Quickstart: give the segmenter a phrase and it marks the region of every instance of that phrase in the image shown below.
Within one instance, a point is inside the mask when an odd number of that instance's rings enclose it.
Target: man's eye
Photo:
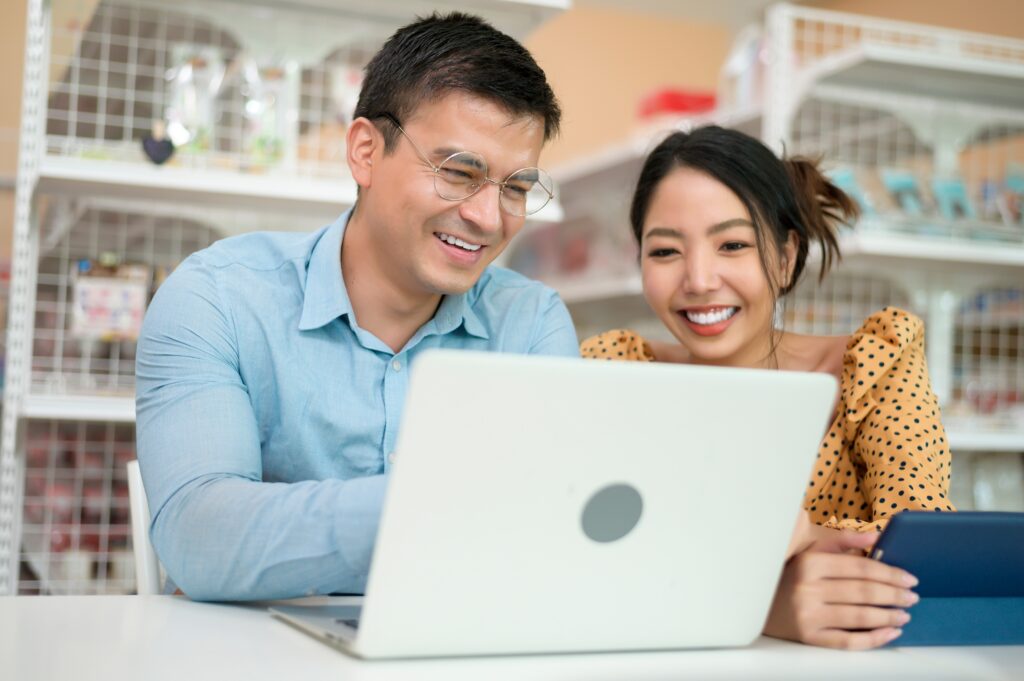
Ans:
[[[457,168],[448,167],[444,167],[440,169],[439,173],[443,179],[450,182],[462,184],[475,182],[476,174],[469,171]]]

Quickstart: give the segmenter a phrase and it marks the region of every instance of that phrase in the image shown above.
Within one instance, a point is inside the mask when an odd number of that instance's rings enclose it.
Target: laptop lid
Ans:
[[[682,648],[745,645],[757,637],[763,626],[815,455],[833,406],[837,382],[830,375],[434,350],[420,357],[414,367],[354,650],[363,657],[392,657]]]

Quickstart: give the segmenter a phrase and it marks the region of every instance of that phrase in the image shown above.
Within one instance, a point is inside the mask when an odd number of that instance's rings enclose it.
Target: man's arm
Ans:
[[[137,353],[137,432],[138,456],[153,517],[150,532],[156,551],[170,578],[191,598],[199,600],[238,600],[282,598],[317,593],[363,592],[377,529],[385,486],[385,476],[286,484],[262,482],[262,458],[258,428],[246,385],[239,374],[238,344],[229,308],[220,299],[213,271],[196,255],[182,264],[157,293],[145,319]]]

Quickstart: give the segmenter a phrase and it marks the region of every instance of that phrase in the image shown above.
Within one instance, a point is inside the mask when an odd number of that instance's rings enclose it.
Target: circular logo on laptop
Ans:
[[[581,520],[582,528],[587,537],[599,543],[606,543],[618,540],[627,535],[637,524],[642,514],[643,502],[640,493],[633,487],[627,484],[618,483],[607,486],[596,492],[588,501],[584,507]]]

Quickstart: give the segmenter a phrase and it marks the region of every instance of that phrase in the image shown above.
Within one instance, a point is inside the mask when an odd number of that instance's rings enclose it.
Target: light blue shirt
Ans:
[[[313,234],[256,233],[225,239],[187,258],[159,289],[146,315],[137,350],[137,450],[152,515],[151,538],[170,579],[192,598],[206,600],[268,599],[364,590],[407,387],[409,366],[427,349],[441,347],[529,354],[578,355],[577,340],[567,309],[552,290],[508,270],[490,267],[467,294],[444,297],[434,318],[421,327],[398,354],[358,324],[342,278],[340,251],[349,212]]]

